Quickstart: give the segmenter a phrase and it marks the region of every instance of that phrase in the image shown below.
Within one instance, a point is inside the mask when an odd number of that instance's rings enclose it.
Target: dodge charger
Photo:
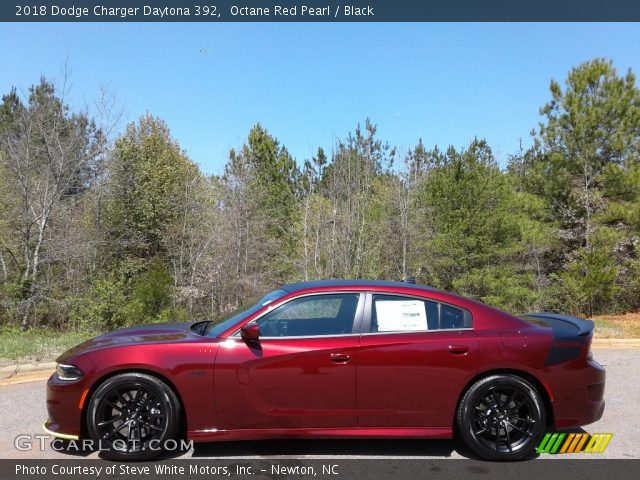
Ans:
[[[594,326],[591,321],[559,314],[542,313],[514,316],[471,299],[412,283],[356,280],[333,280],[287,284],[217,322],[154,324],[125,328],[88,340],[61,355],[47,386],[48,419],[43,428],[57,438],[92,440],[114,459],[148,459],[160,454],[170,440],[215,441],[284,438],[397,438],[448,439],[458,436],[480,459],[515,460],[532,456],[545,431],[586,425],[601,418],[604,408],[605,371],[593,358],[590,348]]]

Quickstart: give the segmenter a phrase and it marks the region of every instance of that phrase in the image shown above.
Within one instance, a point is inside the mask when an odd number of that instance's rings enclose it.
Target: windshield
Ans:
[[[284,296],[287,292],[283,290],[276,290],[269,293],[257,301],[253,300],[253,301],[246,302],[242,305],[219,319],[207,325],[207,327],[202,334],[209,337],[216,337],[236,323],[254,313],[266,305]]]

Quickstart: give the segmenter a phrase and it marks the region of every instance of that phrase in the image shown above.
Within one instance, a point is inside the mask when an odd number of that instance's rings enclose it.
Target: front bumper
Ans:
[[[59,438],[70,440],[77,440],[81,435],[82,413],[83,405],[88,389],[82,380],[72,383],[59,380],[56,373],[52,374],[47,383],[46,403],[47,407],[48,419],[43,425],[43,429],[49,434]]]
[[[60,439],[67,440],[79,440],[79,435],[72,435],[68,434],[60,433],[58,424],[52,424],[48,421],[42,424],[42,429],[48,434]]]

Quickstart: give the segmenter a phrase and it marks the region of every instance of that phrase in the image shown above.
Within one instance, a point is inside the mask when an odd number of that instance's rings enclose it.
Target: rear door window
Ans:
[[[471,328],[471,316],[468,311],[446,304],[434,301],[402,296],[381,294],[374,294],[372,298],[370,333],[397,332],[413,332]]]

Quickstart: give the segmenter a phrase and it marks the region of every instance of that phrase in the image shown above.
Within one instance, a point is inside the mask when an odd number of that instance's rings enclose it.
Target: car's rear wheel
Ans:
[[[503,374],[489,376],[478,381],[469,388],[461,400],[457,413],[457,429],[464,443],[481,458],[492,460],[517,460],[531,457],[539,443],[544,432],[545,420],[544,402],[536,388],[524,379],[514,375]]]
[[[90,401],[87,412],[87,425],[90,436],[106,457],[119,460],[134,459],[150,459],[161,454],[175,437],[178,431],[180,414],[180,404],[171,388],[158,378],[143,373],[125,373],[116,375],[106,380],[97,388]]]

